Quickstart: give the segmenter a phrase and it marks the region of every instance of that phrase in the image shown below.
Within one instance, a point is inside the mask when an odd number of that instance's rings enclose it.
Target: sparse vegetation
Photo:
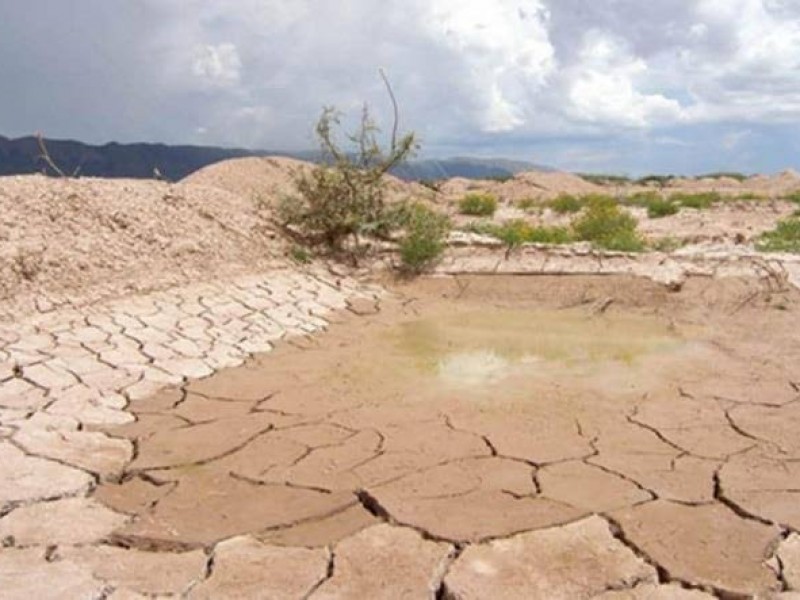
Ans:
[[[340,114],[332,108],[325,108],[316,126],[316,132],[322,151],[323,163],[308,171],[300,170],[296,178],[297,195],[283,199],[278,208],[278,215],[285,227],[292,228],[310,244],[323,244],[336,253],[347,253],[354,259],[365,251],[362,241],[363,236],[386,236],[393,225],[385,198],[386,191],[385,174],[408,158],[417,147],[413,132],[397,138],[397,106],[389,82],[383,76],[395,110],[395,118],[388,150],[384,150],[378,142],[379,129],[370,116],[367,107],[363,109],[359,129],[347,137],[352,144],[352,149],[343,149],[336,137],[334,130],[340,125]],[[351,242],[345,249],[345,241]]]
[[[471,193],[465,196],[459,203],[459,213],[471,216],[493,216],[498,206],[497,198],[490,194]]]
[[[292,260],[299,264],[303,264],[303,265],[311,263],[313,259],[313,255],[310,250],[302,246],[298,245],[293,245],[289,251],[289,255]]]
[[[571,214],[579,212],[584,206],[587,200],[568,194],[563,194],[548,202],[546,205],[558,214]]]
[[[525,212],[536,212],[540,211],[543,205],[541,201],[535,198],[524,198],[516,201],[516,207],[521,210]]]
[[[800,253],[800,217],[793,216],[778,223],[775,229],[771,231],[763,233],[758,240],[756,244],[756,248],[761,251],[770,252],[783,252]]]
[[[648,175],[638,179],[634,183],[638,185],[648,186],[655,185],[659,187],[664,187],[671,181],[675,179],[675,175]]]
[[[631,179],[628,177],[623,175],[605,174],[598,174],[582,173],[577,175],[588,182],[598,185],[623,185],[631,183]]]
[[[721,195],[717,192],[687,193],[681,192],[670,195],[669,201],[684,207],[698,209],[708,209],[714,204],[722,200]]]
[[[783,199],[797,204],[800,205],[800,190],[797,190],[783,197]]]
[[[679,211],[679,206],[674,202],[653,191],[647,192],[638,192],[628,197],[622,199],[621,203],[630,206],[639,206],[647,209],[648,218],[659,218],[675,214]]]
[[[712,173],[704,174],[696,176],[695,179],[717,179],[728,178],[736,180],[742,182],[749,178],[748,176],[742,173],[736,172],[714,172]]]
[[[573,221],[572,226],[574,238],[581,241],[588,241],[599,247],[611,250],[636,252],[644,250],[645,245],[643,240],[637,231],[637,220],[622,210],[612,198],[597,196],[589,199],[585,212]]]
[[[559,227],[535,226],[521,219],[514,219],[501,224],[489,223],[470,223],[464,230],[493,237],[503,242],[511,249],[526,243],[557,244],[564,244],[573,241],[570,232],[567,228]]]
[[[671,252],[678,249],[684,245],[683,241],[675,237],[668,236],[654,240],[650,243],[650,247],[654,250],[660,252]]]
[[[647,216],[652,219],[661,218],[675,214],[679,211],[679,207],[674,203],[669,200],[658,198],[647,205]]]
[[[758,194],[754,192],[743,192],[734,197],[735,200],[742,201],[760,201],[768,199],[766,196]]]
[[[446,239],[450,229],[450,222],[446,215],[441,214],[421,203],[415,203],[403,208],[403,214],[404,228],[405,232],[400,242],[400,257],[402,262],[403,270],[413,274],[417,274],[429,268],[440,258],[446,246]]]

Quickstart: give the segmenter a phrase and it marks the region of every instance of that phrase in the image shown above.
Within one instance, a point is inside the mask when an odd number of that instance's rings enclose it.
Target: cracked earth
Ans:
[[[380,288],[324,273],[279,272],[212,285],[194,286],[75,311],[44,314],[0,329],[0,596],[4,598],[534,598],[671,599],[800,597],[800,340],[796,334],[800,297],[797,289],[754,278],[687,277],[678,293],[656,282],[630,277],[445,277]]]

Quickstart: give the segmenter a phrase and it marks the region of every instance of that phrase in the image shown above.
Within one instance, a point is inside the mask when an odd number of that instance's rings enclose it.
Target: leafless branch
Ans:
[[[393,109],[393,122],[391,142],[391,152],[396,149],[398,126],[399,128],[399,110],[395,95],[392,88],[389,80],[383,68],[379,68],[379,73],[386,87],[392,103]]]
[[[50,156],[45,144],[42,134],[37,132],[35,136],[37,140],[40,151],[38,158],[42,160],[60,177],[66,178],[69,176],[60,168],[59,168]]]

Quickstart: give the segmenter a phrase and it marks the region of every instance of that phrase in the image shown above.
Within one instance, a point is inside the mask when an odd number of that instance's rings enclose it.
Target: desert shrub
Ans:
[[[572,240],[568,229],[560,227],[534,226],[522,220],[513,220],[504,223],[494,229],[493,235],[510,247],[515,247],[525,243],[560,244],[568,243]]]
[[[642,177],[635,181],[636,185],[642,185],[646,186],[651,185],[655,185],[659,187],[663,187],[676,177],[673,175],[651,175],[653,174]]]
[[[667,236],[655,240],[650,243],[650,246],[653,250],[661,252],[671,252],[683,246],[683,241],[678,238]]]
[[[441,214],[421,203],[415,203],[404,207],[402,219],[404,223],[404,234],[400,242],[400,256],[404,270],[411,273],[420,273],[434,264],[439,258],[446,248],[446,239],[450,229],[450,222],[446,215]]]
[[[290,248],[289,253],[290,258],[294,261],[299,264],[307,264],[311,263],[313,259],[313,255],[310,250],[302,246],[298,245],[295,245]]]
[[[638,192],[622,198],[620,201],[623,205],[646,207],[652,203],[664,199],[658,192],[652,191],[648,191],[646,192]]]
[[[664,199],[662,195],[652,190],[647,192],[638,192],[621,200],[622,204],[642,207],[647,209],[648,218],[659,218],[677,213],[680,207],[670,200]]]
[[[743,192],[734,197],[735,200],[744,201],[757,201],[766,200],[767,198],[766,196],[758,194],[754,192]]]
[[[660,218],[675,214],[679,211],[679,207],[675,203],[668,200],[659,198],[659,199],[654,200],[647,205],[647,216],[652,219]]]
[[[483,194],[473,193],[465,196],[459,203],[459,213],[472,216],[493,216],[498,206],[497,198],[489,194]]]
[[[278,208],[278,215],[284,225],[292,227],[312,243],[324,243],[331,251],[340,252],[344,250],[344,242],[349,239],[353,242],[349,252],[353,257],[362,251],[361,237],[367,235],[385,235],[388,229],[387,215],[385,174],[408,158],[416,147],[414,134],[406,134],[398,139],[394,133],[387,151],[382,148],[377,139],[379,130],[364,107],[359,129],[347,138],[352,142],[352,149],[341,148],[333,130],[340,125],[340,114],[331,108],[325,108],[316,126],[316,132],[321,147],[323,163],[309,170],[300,170],[295,179],[297,194],[283,199]]]
[[[623,185],[631,182],[630,178],[624,175],[602,174],[580,173],[579,176],[586,181],[598,185]]]
[[[800,190],[797,190],[783,197],[783,199],[797,204],[800,205]]]
[[[728,178],[736,180],[742,182],[746,180],[748,176],[742,173],[736,172],[714,172],[712,173],[704,174],[696,176],[695,179],[717,179]]]
[[[621,209],[612,198],[596,196],[589,199],[585,212],[573,221],[572,226],[574,238],[583,241],[588,241],[599,247],[611,250],[628,251],[640,251],[644,249],[644,243],[637,230],[637,222],[635,218]]]
[[[524,198],[516,201],[516,207],[521,210],[527,212],[535,212],[541,209],[542,203],[538,199],[534,198]]]
[[[778,223],[775,229],[771,231],[763,233],[758,240],[756,244],[756,248],[761,251],[776,252],[783,252],[800,253],[800,217],[791,217]]]
[[[569,194],[561,194],[556,198],[548,202],[546,205],[558,214],[570,214],[579,212],[583,207],[585,203],[585,200]]]
[[[684,207],[698,209],[707,209],[721,200],[721,195],[716,192],[688,193],[679,192],[671,195],[669,199],[674,203],[678,204]]]

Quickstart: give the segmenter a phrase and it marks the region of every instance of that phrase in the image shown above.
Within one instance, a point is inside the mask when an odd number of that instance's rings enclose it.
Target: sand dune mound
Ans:
[[[184,179],[184,183],[212,187],[230,192],[252,200],[272,204],[284,197],[295,193],[295,178],[305,170],[312,169],[312,163],[283,157],[254,157],[228,160],[207,166]],[[390,175],[386,177],[389,201],[412,197],[423,198],[431,195],[431,191],[419,184],[405,181]]]
[[[9,310],[22,304],[33,308],[33,298],[38,296],[39,305],[49,305],[148,290],[233,274],[273,264],[283,251],[283,243],[269,227],[249,198],[212,187],[139,180],[73,179],[55,179],[37,176],[0,177],[0,307]]]
[[[443,183],[439,189],[439,194],[448,200],[458,199],[469,193],[487,193],[495,195],[502,200],[515,201],[527,198],[550,199],[562,194],[584,195],[605,192],[606,188],[593,184],[574,174],[563,172],[546,172],[532,171],[521,173],[510,179],[502,182],[489,180],[472,180],[461,178],[452,178]]]
[[[563,172],[546,172],[532,171],[520,173],[512,179],[501,184],[501,193],[511,200],[521,199],[527,195],[542,196],[548,197],[563,194],[584,195],[602,192],[604,188],[589,182],[577,175]]]
[[[311,168],[311,163],[284,157],[249,157],[223,161],[203,168],[185,178],[182,183],[211,187],[230,192],[251,200],[268,200],[291,194],[294,190],[294,179],[298,173]]]

